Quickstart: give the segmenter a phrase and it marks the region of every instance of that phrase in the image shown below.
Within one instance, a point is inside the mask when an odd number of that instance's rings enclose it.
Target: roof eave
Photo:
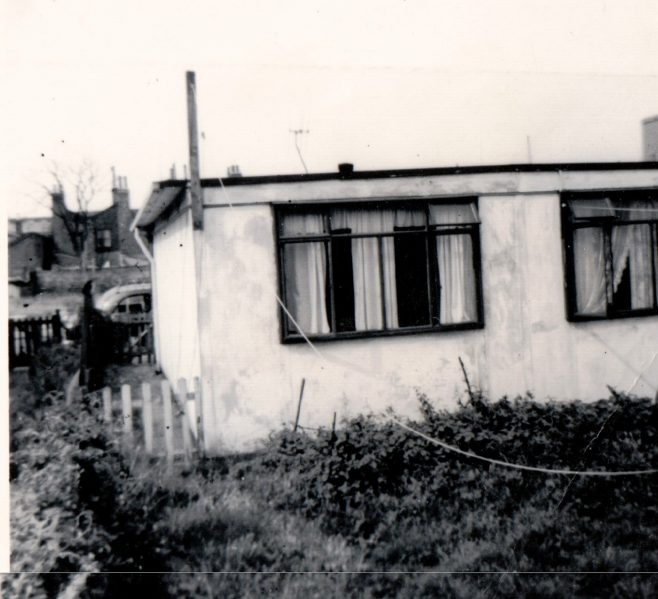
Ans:
[[[335,172],[320,173],[217,178],[205,178],[201,180],[202,187],[232,186],[314,182],[336,180],[382,179],[389,178],[440,176],[497,173],[528,173],[569,171],[640,170],[658,169],[658,161],[644,162],[601,162],[522,164],[484,165],[385,170],[355,171],[347,173]],[[187,180],[170,180],[156,182],[154,190],[144,206],[140,209],[131,226],[131,230],[135,228],[146,229],[150,228],[175,200],[179,197],[177,193],[169,195],[168,201],[158,206],[159,195],[163,190],[172,189],[184,190],[188,184]]]
[[[139,210],[135,216],[130,226],[130,230],[141,229],[149,229],[155,223],[162,213],[166,211],[170,206],[180,198],[187,185],[186,181],[165,181],[154,184],[153,191],[143,206]]]

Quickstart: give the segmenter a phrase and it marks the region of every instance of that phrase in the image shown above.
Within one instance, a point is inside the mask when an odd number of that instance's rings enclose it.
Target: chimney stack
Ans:
[[[66,210],[65,206],[64,193],[61,187],[57,186],[50,193],[53,206],[53,212],[56,214],[63,214],[63,210]]]
[[[127,178],[123,176],[116,176],[113,170],[113,177],[112,200],[113,205],[124,203],[127,207],[129,203],[129,192],[127,184]]]
[[[643,135],[643,161],[658,161],[658,115],[647,118],[642,121]]]

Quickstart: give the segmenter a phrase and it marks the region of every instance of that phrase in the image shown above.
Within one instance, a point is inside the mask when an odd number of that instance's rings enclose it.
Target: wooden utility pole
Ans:
[[[198,133],[195,74],[192,70],[186,73],[188,130],[189,150],[190,178],[191,206],[192,210],[193,228],[197,230],[203,230],[203,204],[200,175]]]

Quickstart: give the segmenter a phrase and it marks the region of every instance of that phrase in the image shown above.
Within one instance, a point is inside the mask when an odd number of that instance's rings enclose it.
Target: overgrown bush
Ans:
[[[14,432],[11,460],[13,477],[11,492],[11,567],[14,572],[83,572],[97,569],[110,553],[109,538],[105,531],[97,525],[92,506],[80,492],[82,473],[80,463],[91,450],[84,444],[97,435],[88,414],[54,405],[46,417],[25,415],[20,429]],[[69,576],[33,576],[25,575],[8,579],[18,587],[13,589],[17,593],[25,591],[25,585],[31,585],[33,594],[43,593],[47,596],[56,596],[62,586],[68,584]],[[96,440],[95,444],[103,448],[103,442]]]
[[[574,477],[531,472],[493,465],[445,450],[395,424],[372,417],[360,417],[345,423],[335,434],[323,430],[316,436],[283,431],[273,437],[268,450],[247,476],[257,479],[259,471],[274,473],[274,483],[265,491],[280,509],[297,510],[318,521],[328,534],[342,534],[367,548],[366,557],[376,569],[393,570],[503,571],[657,571],[658,557],[655,540],[658,536],[658,476],[602,477]],[[425,434],[466,451],[498,460],[553,469],[598,470],[614,471],[658,468],[658,407],[648,399],[619,396],[593,403],[538,403],[527,397],[491,403],[478,394],[454,412],[436,411],[425,397],[420,397],[423,420],[411,426]],[[477,589],[467,585],[464,597]],[[442,586],[443,591],[455,594],[455,589]],[[396,589],[387,587],[381,593],[393,593]],[[619,582],[610,577],[608,587]]]
[[[63,391],[73,374],[78,370],[80,362],[80,350],[78,345],[55,345],[41,347],[37,352],[32,365],[33,374],[32,379],[35,397],[40,398],[52,391]]]
[[[12,427],[19,427],[23,416],[32,415],[36,411],[49,407],[57,397],[64,394],[68,383],[73,375],[79,367],[79,347],[72,345],[59,345],[55,346],[42,346],[35,354],[29,372],[18,370],[10,373],[10,410]]]
[[[134,571],[167,569],[156,550],[159,537],[153,532],[160,516],[157,486],[152,481],[133,476],[115,440],[108,435],[104,426],[98,419],[99,407],[92,397],[84,405],[66,406],[60,396],[46,409],[24,415],[20,425],[14,432],[11,460],[11,570],[22,574],[6,578],[9,596],[55,596],[69,586],[90,596],[108,596],[138,586],[141,580],[122,577],[87,577],[87,573],[95,571]],[[29,572],[43,572],[43,575],[25,574]],[[149,589],[159,588],[151,582]]]

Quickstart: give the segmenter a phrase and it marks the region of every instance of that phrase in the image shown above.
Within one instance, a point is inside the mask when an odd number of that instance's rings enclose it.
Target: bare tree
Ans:
[[[91,206],[101,188],[97,169],[93,163],[88,160],[83,160],[78,166],[64,169],[54,163],[49,171],[54,184],[55,189],[47,188],[51,201],[51,208],[54,218],[60,220],[66,233],[75,254],[79,257],[81,270],[85,270],[90,266],[91,247],[94,242],[93,222],[91,218]],[[75,204],[73,211],[67,208],[65,202],[65,190],[73,188]],[[58,192],[62,200],[55,200],[52,196]],[[95,262],[91,261],[92,268],[95,268]]]

